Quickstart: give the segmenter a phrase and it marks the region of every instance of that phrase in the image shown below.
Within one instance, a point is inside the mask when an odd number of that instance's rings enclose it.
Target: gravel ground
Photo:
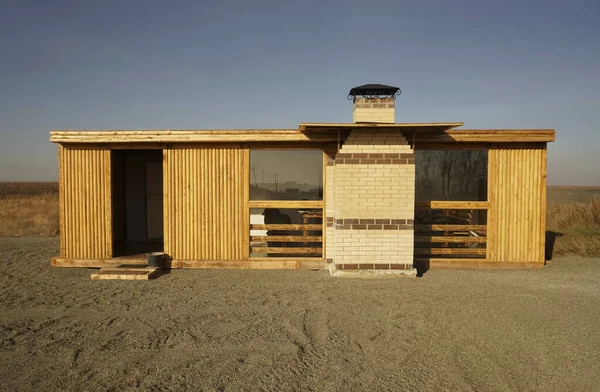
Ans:
[[[510,271],[474,270],[428,272],[421,278],[371,280],[331,278],[326,271],[248,271],[178,270],[152,281],[90,281],[88,269],[50,268],[50,258],[58,253],[58,238],[1,238],[1,264],[5,267],[0,277],[0,390],[155,390],[313,390],[324,391],[373,390],[592,391],[600,388],[600,259],[560,258],[543,269]]]

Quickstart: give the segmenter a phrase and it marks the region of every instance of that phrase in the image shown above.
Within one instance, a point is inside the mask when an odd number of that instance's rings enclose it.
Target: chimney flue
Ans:
[[[402,93],[398,87],[389,86],[380,84],[368,84],[352,88],[347,99],[352,99],[354,104],[353,113],[353,123],[395,123],[395,98]]]

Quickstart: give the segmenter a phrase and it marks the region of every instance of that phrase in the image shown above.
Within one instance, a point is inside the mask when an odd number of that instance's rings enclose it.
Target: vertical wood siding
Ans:
[[[504,148],[500,146],[489,151],[489,195],[490,207],[488,218],[488,230],[487,257],[488,261],[509,262],[531,262],[544,263],[546,212],[546,148],[528,149]]]
[[[243,260],[248,258],[249,217],[247,207],[247,172],[248,150],[237,148],[208,148],[204,149],[164,149],[165,253],[176,260]]]
[[[66,148],[59,146],[60,203],[60,239],[61,257],[89,259],[112,257],[111,195],[111,182],[110,167],[111,161],[110,150],[83,150]]]

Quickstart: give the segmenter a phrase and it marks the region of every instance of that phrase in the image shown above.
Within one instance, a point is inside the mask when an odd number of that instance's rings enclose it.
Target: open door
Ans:
[[[163,181],[162,150],[112,150],[113,208],[113,253],[114,257],[139,255],[150,252],[163,251],[164,247],[163,230]]]

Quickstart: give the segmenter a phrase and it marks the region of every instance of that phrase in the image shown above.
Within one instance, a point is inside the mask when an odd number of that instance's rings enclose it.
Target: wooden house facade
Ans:
[[[144,264],[147,252],[164,252],[168,268],[267,268],[365,270],[413,273],[415,266],[437,267],[535,267],[544,266],[547,143],[555,140],[554,130],[467,130],[458,122],[417,124],[393,123],[393,98],[355,99],[355,122],[344,124],[301,123],[297,129],[112,131],[50,131],[50,141],[58,144],[60,194],[60,254],[51,262],[58,267],[101,267],[125,263]]]

